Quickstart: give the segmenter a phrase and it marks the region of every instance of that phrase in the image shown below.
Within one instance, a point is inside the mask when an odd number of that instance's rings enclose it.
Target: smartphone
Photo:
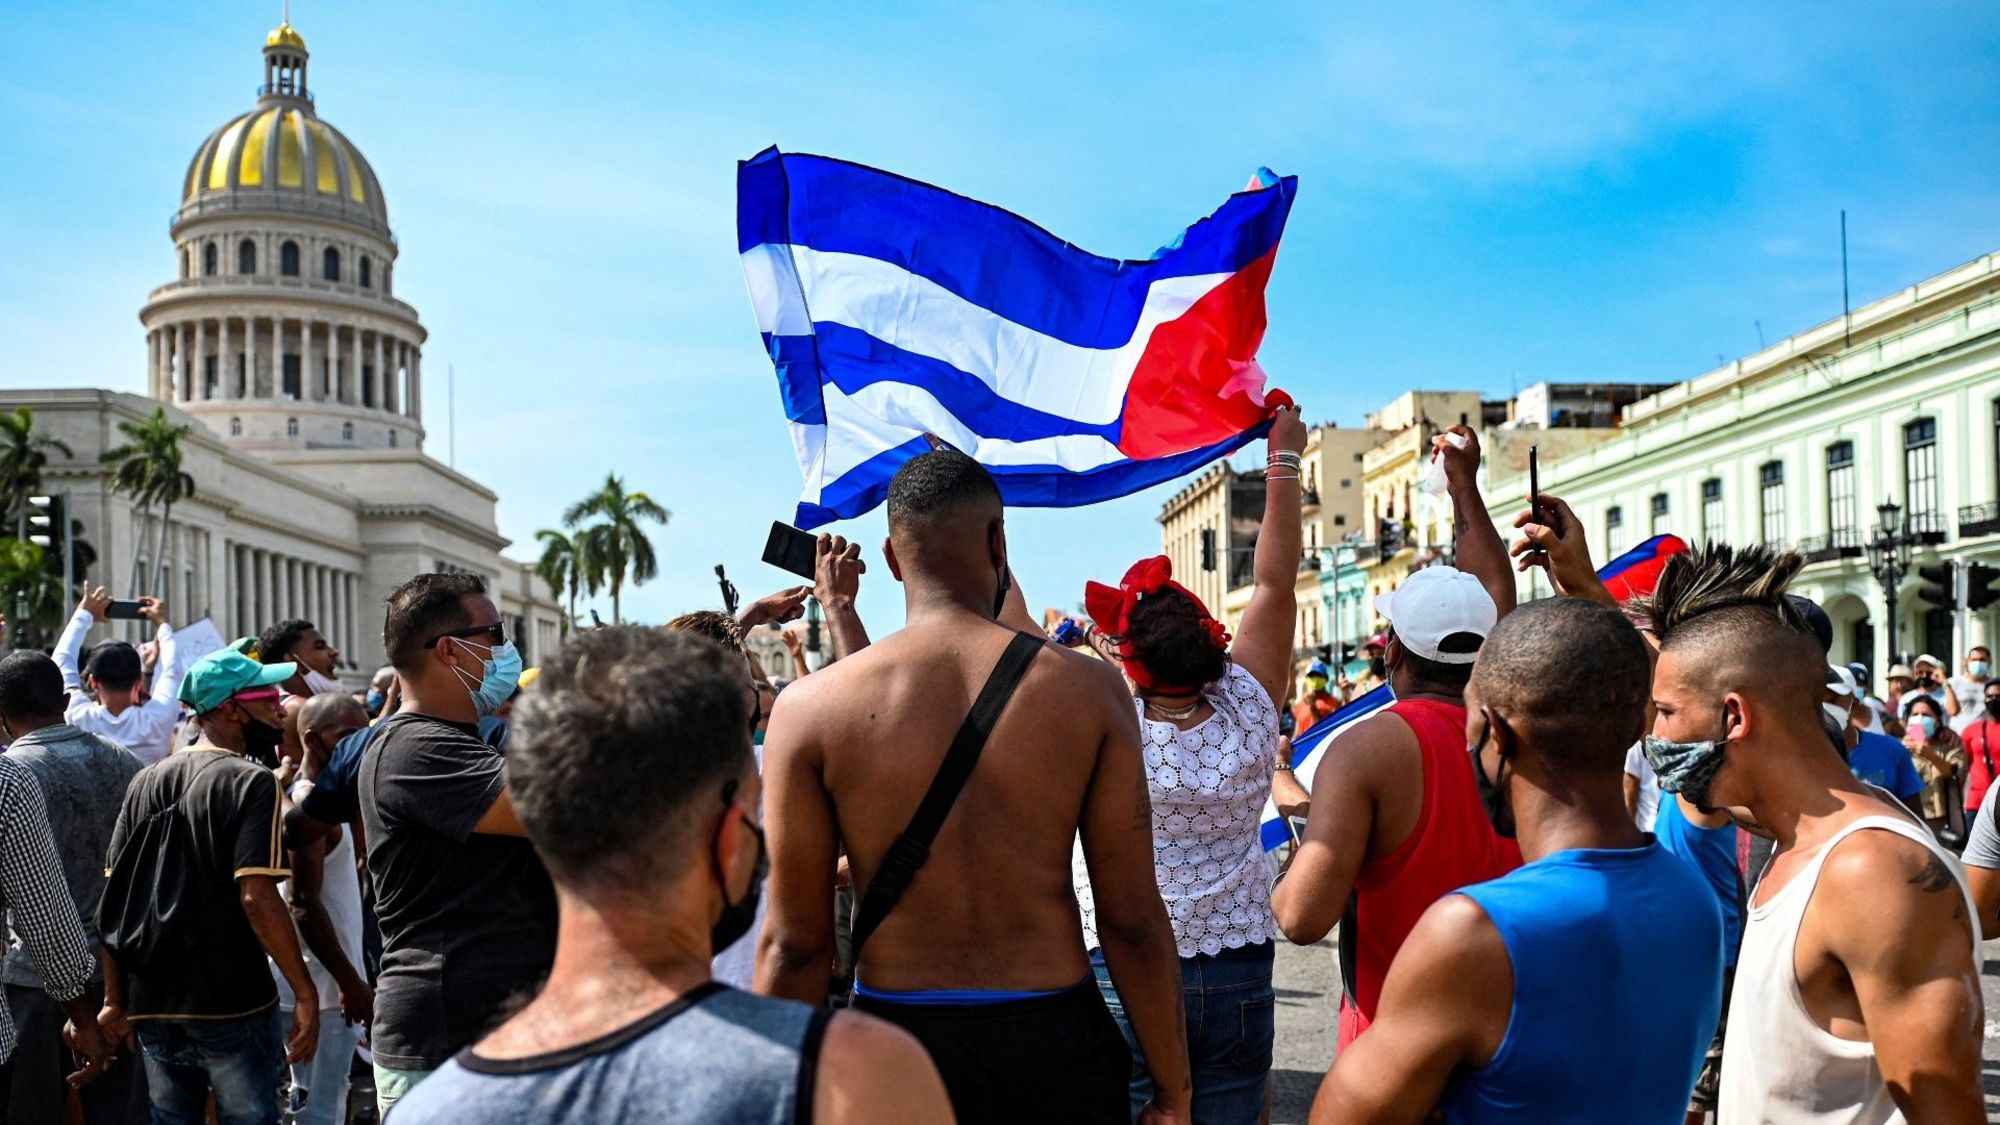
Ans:
[[[1545,525],[1540,500],[1538,445],[1531,445],[1528,456],[1528,466],[1530,479],[1529,502],[1532,522]]]
[[[140,602],[136,600],[111,600],[105,612],[105,618],[113,620],[139,620],[143,619]]]
[[[817,537],[781,521],[773,521],[763,554],[763,561],[809,580],[816,578]]]
[[[591,619],[593,628],[603,628],[603,623],[597,611],[593,608],[588,611]]]
[[[1286,818],[1286,824],[1294,847],[1301,846],[1302,838],[1306,825],[1306,818],[1299,816],[1291,816]]]

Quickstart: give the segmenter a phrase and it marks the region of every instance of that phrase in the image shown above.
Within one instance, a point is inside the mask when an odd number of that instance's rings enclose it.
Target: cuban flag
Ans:
[[[1652,593],[1669,556],[1689,550],[1689,544],[1674,535],[1659,535],[1651,538],[1606,564],[1597,572],[1600,579],[1620,602]],[[1349,703],[1293,739],[1292,758],[1296,778],[1309,792],[1323,749],[1355,723],[1388,707],[1395,701],[1388,685],[1381,685]],[[1289,832],[1274,804],[1267,800],[1260,824],[1261,840],[1267,854],[1290,840]]]
[[[759,330],[774,366],[805,486],[794,523],[808,529],[864,513],[882,502],[897,467],[938,440],[966,452],[990,469],[1009,505],[1070,507],[1122,496],[1190,472],[1264,434],[1283,392],[1267,394],[1255,357],[1266,323],[1264,292],[1297,182],[1263,173],[1149,260],[1120,260],[1091,254],[1000,208],[866,166],[769,149],[738,165],[738,246]]]

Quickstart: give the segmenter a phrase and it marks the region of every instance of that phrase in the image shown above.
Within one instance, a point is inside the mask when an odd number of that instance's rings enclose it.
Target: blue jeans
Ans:
[[[319,1030],[316,1053],[309,1061],[290,1064],[291,1101],[287,1120],[293,1125],[345,1125],[348,1100],[349,1073],[363,1029],[360,1025],[349,1025],[338,1008],[323,1008],[320,1013]],[[281,1009],[285,1026],[290,1027],[290,1009]]]
[[[1274,1039],[1273,943],[1268,942],[1180,960],[1192,1080],[1192,1119],[1202,1125],[1255,1125],[1262,1119],[1271,1070]],[[1091,960],[1100,991],[1124,1034],[1134,1059],[1129,1093],[1134,1121],[1152,1096],[1153,1086],[1138,1041],[1112,983],[1101,950],[1092,950]]]
[[[218,1125],[278,1125],[280,1118],[278,1084],[285,1065],[285,1046],[276,1005],[263,1012],[231,1020],[143,1020],[133,1024],[141,1045],[152,1109],[151,1125],[204,1125],[208,1093],[214,1092]]]

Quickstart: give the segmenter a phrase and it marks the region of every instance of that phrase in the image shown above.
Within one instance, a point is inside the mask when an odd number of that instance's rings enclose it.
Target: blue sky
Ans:
[[[785,582],[757,559],[769,521],[790,513],[799,480],[733,253],[733,164],[771,143],[878,165],[1010,208],[1095,252],[1140,257],[1207,212],[1262,163],[1302,181],[1272,284],[1264,367],[1318,419],[1351,424],[1405,388],[1477,388],[1497,394],[1544,379],[1679,380],[1794,331],[1839,313],[1838,211],[1848,209],[1856,304],[2000,246],[2000,15],[1987,5],[1149,4],[490,4],[298,0],[320,112],[363,148],[381,178],[402,250],[395,280],[426,321],[428,451],[446,457],[444,373],[457,370],[457,466],[501,492],[501,526],[523,558],[565,505],[614,470],[670,508],[659,580],[627,595],[628,614],[651,619],[716,602],[711,567],[722,561],[747,593]],[[142,392],[145,357],[136,309],[174,270],[167,228],[187,162],[206,133],[250,104],[277,3],[73,4],[28,0],[0,14],[0,386],[88,385]],[[1033,603],[1075,605],[1085,578],[1112,579],[1160,543],[1153,516],[1172,485],[1094,509],[1011,513],[1016,567]],[[878,566],[862,603],[877,630],[900,621],[900,593]],[[849,525],[875,550],[880,513]]]

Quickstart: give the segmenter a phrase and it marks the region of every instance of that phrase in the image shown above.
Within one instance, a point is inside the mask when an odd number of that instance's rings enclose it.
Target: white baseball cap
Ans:
[[[1918,656],[1913,663],[1913,667],[1918,665],[1929,664],[1935,668],[1942,669],[1945,665],[1934,656],[1929,654],[1924,654]]]
[[[1851,669],[1842,665],[1829,665],[1826,676],[1826,688],[1839,696],[1850,697],[1857,693],[1857,682]]]
[[[1441,652],[1439,643],[1452,634],[1469,633],[1484,639],[1497,622],[1497,606],[1476,577],[1448,566],[1430,566],[1412,573],[1398,588],[1375,598],[1376,611],[1390,623],[1395,635],[1409,651],[1425,659],[1448,664],[1469,664],[1476,660],[1476,652]]]

